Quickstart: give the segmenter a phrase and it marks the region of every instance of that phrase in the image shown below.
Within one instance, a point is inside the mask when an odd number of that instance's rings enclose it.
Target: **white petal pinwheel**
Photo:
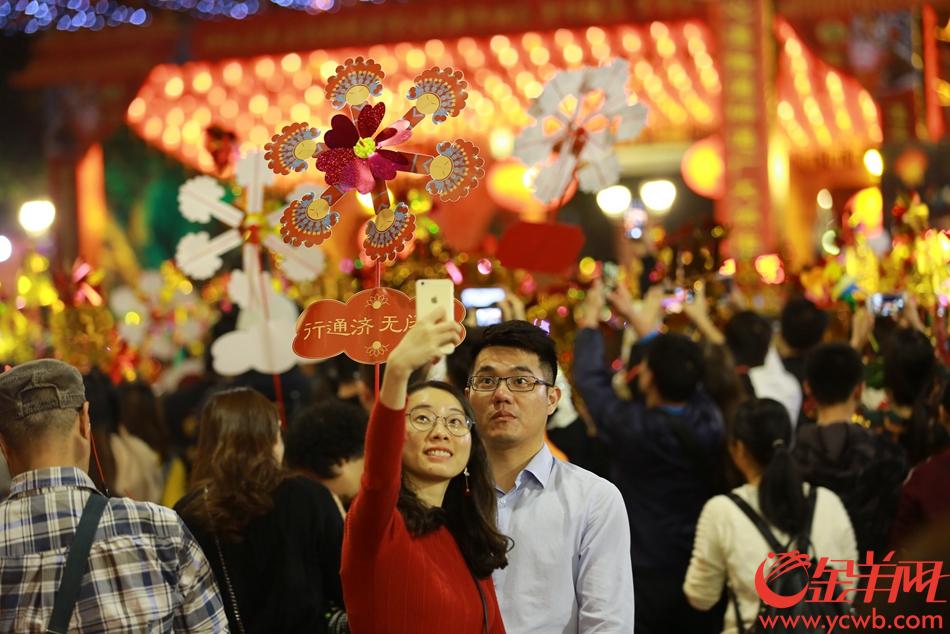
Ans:
[[[535,123],[523,130],[515,142],[514,155],[526,165],[539,169],[534,185],[536,197],[547,205],[561,200],[575,175],[582,191],[593,193],[618,182],[620,173],[614,147],[617,142],[633,140],[646,124],[647,108],[641,103],[634,103],[626,88],[630,66],[626,60],[615,59],[610,64],[600,67],[588,67],[557,73],[545,86],[540,96],[527,111],[535,118]]]

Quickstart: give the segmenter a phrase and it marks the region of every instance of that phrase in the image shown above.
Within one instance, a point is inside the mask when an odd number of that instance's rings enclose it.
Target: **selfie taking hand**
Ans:
[[[462,341],[463,327],[447,316],[444,310],[438,308],[417,319],[416,323],[389,355],[386,365],[386,370],[379,395],[379,402],[391,409],[400,410],[405,407],[408,381],[412,372],[444,354],[443,346],[456,346]]]
[[[437,309],[432,312],[418,319],[415,325],[410,329],[402,340],[392,351],[387,361],[387,372],[391,369],[399,369],[411,372],[435,358],[443,356],[442,348],[447,345],[456,346],[462,341],[462,327],[455,321],[447,317],[442,309]]]

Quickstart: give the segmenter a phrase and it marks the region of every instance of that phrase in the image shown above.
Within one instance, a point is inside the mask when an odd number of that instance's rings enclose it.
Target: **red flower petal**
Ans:
[[[366,160],[359,159],[350,164],[354,172],[354,178],[355,188],[362,194],[368,194],[372,192],[375,182],[375,175],[371,168],[371,163]]]
[[[374,177],[383,180],[390,180],[396,177],[396,164],[385,156],[377,152],[370,156],[367,161]]]
[[[404,118],[395,122],[377,135],[376,140],[378,147],[389,147],[401,144],[407,141],[411,138],[412,132],[409,121]]]
[[[352,149],[360,138],[356,128],[350,118],[342,114],[337,114],[331,120],[331,130],[327,131],[324,136],[324,141],[329,148],[343,148]]]
[[[332,148],[326,150],[318,155],[316,163],[317,169],[324,172],[326,176],[327,183],[333,185],[338,184],[344,177],[345,172],[350,165],[357,160],[351,148]],[[356,183],[350,182],[350,188]]]
[[[375,133],[384,118],[385,112],[385,103],[379,103],[372,106],[365,106],[358,115],[357,124],[358,131],[361,138],[369,138]]]
[[[378,134],[375,138],[376,143],[379,144],[395,135],[397,132],[397,130],[391,127],[387,127]]]

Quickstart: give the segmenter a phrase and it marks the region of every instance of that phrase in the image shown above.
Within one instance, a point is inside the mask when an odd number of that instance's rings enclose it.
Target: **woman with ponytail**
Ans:
[[[789,452],[792,435],[792,428],[787,409],[779,402],[769,399],[753,399],[738,405],[728,436],[729,453],[746,482],[732,491],[740,503],[723,494],[707,501],[698,521],[692,556],[683,588],[690,603],[697,609],[708,610],[719,601],[723,584],[727,583],[735,597],[738,608],[730,607],[725,614],[724,634],[742,632],[753,623],[759,607],[759,598],[754,586],[756,569],[773,550],[739,503],[745,504],[768,525],[769,530],[782,545],[787,544],[802,533],[810,520],[811,529],[808,536],[809,552],[833,560],[853,560],[857,558],[854,534],[846,511],[839,498],[829,490],[819,487],[815,490],[813,515],[809,506],[810,486],[804,484]],[[736,612],[741,615],[742,624],[737,623]]]

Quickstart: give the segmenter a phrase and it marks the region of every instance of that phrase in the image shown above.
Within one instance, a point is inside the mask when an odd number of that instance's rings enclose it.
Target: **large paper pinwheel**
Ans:
[[[192,278],[203,280],[212,277],[222,266],[221,255],[241,245],[257,253],[262,246],[270,250],[280,261],[281,270],[293,281],[308,281],[319,275],[324,267],[323,251],[296,249],[278,238],[274,230],[281,215],[280,211],[263,215],[264,188],[273,182],[274,176],[267,168],[266,161],[260,152],[253,152],[240,159],[236,167],[236,180],[245,190],[244,210],[222,201],[225,194],[225,188],[213,177],[201,176],[190,179],[179,190],[179,204],[182,215],[193,222],[208,223],[213,217],[230,228],[213,238],[205,231],[187,234],[180,241],[177,247],[175,260],[180,269]]]
[[[339,66],[326,84],[326,96],[335,109],[345,111],[332,117],[331,126],[319,143],[320,132],[306,123],[295,123],[285,127],[265,147],[269,166],[278,174],[304,171],[312,158],[318,170],[324,173],[327,188],[318,193],[310,193],[293,200],[281,216],[281,232],[285,241],[294,245],[317,246],[329,237],[341,214],[333,208],[348,191],[371,194],[376,215],[368,226],[363,248],[376,261],[394,259],[413,235],[416,221],[405,205],[391,206],[386,184],[400,172],[420,174],[427,178],[426,190],[445,201],[455,201],[467,195],[483,175],[483,163],[474,144],[460,139],[438,143],[433,154],[420,154],[396,149],[411,140],[413,129],[427,117],[437,125],[461,113],[467,99],[466,84],[461,72],[448,68],[431,68],[417,76],[406,97],[416,103],[398,120],[385,125],[386,112],[385,103],[370,103],[382,93],[383,70],[374,60],[356,57]]]
[[[648,109],[640,102],[631,105],[626,87],[629,75],[629,64],[626,60],[616,59],[605,67],[586,67],[557,73],[545,86],[542,93],[527,111],[535,118],[535,123],[524,130],[515,141],[514,155],[526,165],[540,168],[534,184],[536,198],[550,205],[561,199],[576,174],[581,191],[595,193],[619,180],[619,163],[614,151],[614,143],[634,139],[645,125]]]
[[[264,187],[273,181],[274,176],[268,169],[261,153],[252,153],[241,159],[236,166],[236,180],[244,187],[245,201],[243,210],[223,201],[224,189],[214,178],[201,176],[187,181],[180,190],[179,201],[182,214],[188,219],[199,222],[209,222],[212,216],[231,228],[211,239],[206,231],[189,234],[180,239],[176,253],[176,263],[186,274],[197,279],[208,279],[222,266],[221,255],[238,246],[242,246],[242,271],[234,274],[241,280],[239,296],[231,298],[242,307],[242,318],[246,312],[254,318],[239,320],[237,332],[220,337],[211,348],[215,368],[220,374],[231,375],[254,369],[266,373],[281,373],[293,365],[293,357],[290,347],[293,337],[293,319],[282,318],[272,306],[269,277],[261,269],[262,248],[267,248],[281,259],[281,267],[287,276],[300,282],[316,277],[323,270],[324,258],[321,251],[294,248],[278,238],[273,229],[280,213],[262,214]],[[221,341],[242,344],[236,347],[225,345]],[[229,293],[234,293],[235,284],[230,284]]]

